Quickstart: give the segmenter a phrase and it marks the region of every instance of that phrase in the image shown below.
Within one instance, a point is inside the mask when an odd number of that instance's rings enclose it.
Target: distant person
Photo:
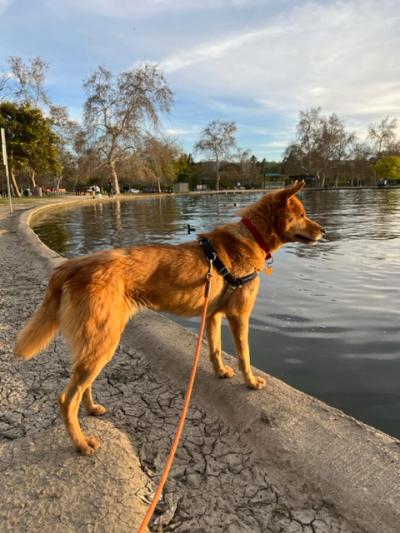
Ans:
[[[111,180],[109,180],[107,186],[107,192],[109,197],[111,198],[113,195],[113,188]]]

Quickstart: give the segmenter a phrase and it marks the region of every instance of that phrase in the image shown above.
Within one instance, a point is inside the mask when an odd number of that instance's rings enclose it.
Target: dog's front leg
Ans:
[[[231,367],[224,364],[222,355],[221,332],[222,313],[216,313],[207,318],[206,327],[210,353],[210,359],[217,375],[222,378],[230,378],[234,375],[234,371]]]
[[[246,382],[249,387],[255,389],[262,389],[266,384],[265,379],[254,375],[250,364],[250,354],[248,341],[249,319],[250,315],[246,313],[243,313],[239,315],[229,315],[227,316],[233,336],[240,364],[240,367],[243,373]]]

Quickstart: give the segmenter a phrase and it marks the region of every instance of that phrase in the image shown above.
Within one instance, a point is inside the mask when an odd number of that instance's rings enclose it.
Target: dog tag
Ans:
[[[272,267],[273,262],[273,258],[271,253],[268,253],[267,255],[266,262],[266,266],[265,273],[267,276],[271,275],[273,270]]]

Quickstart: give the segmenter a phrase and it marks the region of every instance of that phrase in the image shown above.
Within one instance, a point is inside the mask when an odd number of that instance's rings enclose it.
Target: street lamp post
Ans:
[[[7,188],[9,200],[10,214],[14,213],[13,212],[13,208],[11,194],[8,163],[6,144],[5,130],[4,128],[0,128],[1,132],[1,139],[2,149],[3,161],[5,168],[6,172]]]

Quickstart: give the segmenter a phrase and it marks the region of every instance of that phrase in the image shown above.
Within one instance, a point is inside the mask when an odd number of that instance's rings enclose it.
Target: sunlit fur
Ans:
[[[106,408],[93,402],[91,385],[107,362],[111,360],[127,321],[143,308],[166,311],[185,316],[200,315],[203,304],[205,279],[208,267],[202,248],[196,241],[179,245],[145,246],[99,252],[88,256],[68,260],[55,270],[50,280],[44,300],[16,339],[15,357],[28,359],[33,357],[46,347],[59,328],[69,342],[73,356],[73,369],[71,381],[58,398],[67,429],[76,448],[83,454],[91,454],[99,445],[97,438],[83,435],[78,418],[78,410],[82,400],[88,412],[95,415],[103,414]],[[218,273],[214,272],[206,327],[212,364],[217,376],[230,378],[234,370],[225,364],[221,354],[221,320],[224,315],[230,323],[244,379],[250,388],[259,389],[265,386],[264,378],[254,376],[250,363],[248,340],[249,317],[254,305],[259,286],[258,277],[240,289],[231,290]],[[320,226],[306,217],[302,203],[294,196],[305,184],[296,182],[291,187],[270,193],[241,212],[249,219],[262,235],[272,253],[285,243],[300,240],[312,243],[321,238],[322,230]],[[206,234],[219,256],[235,277],[240,277],[255,271],[260,272],[265,268],[265,254],[243,224],[235,222],[218,228]]]

